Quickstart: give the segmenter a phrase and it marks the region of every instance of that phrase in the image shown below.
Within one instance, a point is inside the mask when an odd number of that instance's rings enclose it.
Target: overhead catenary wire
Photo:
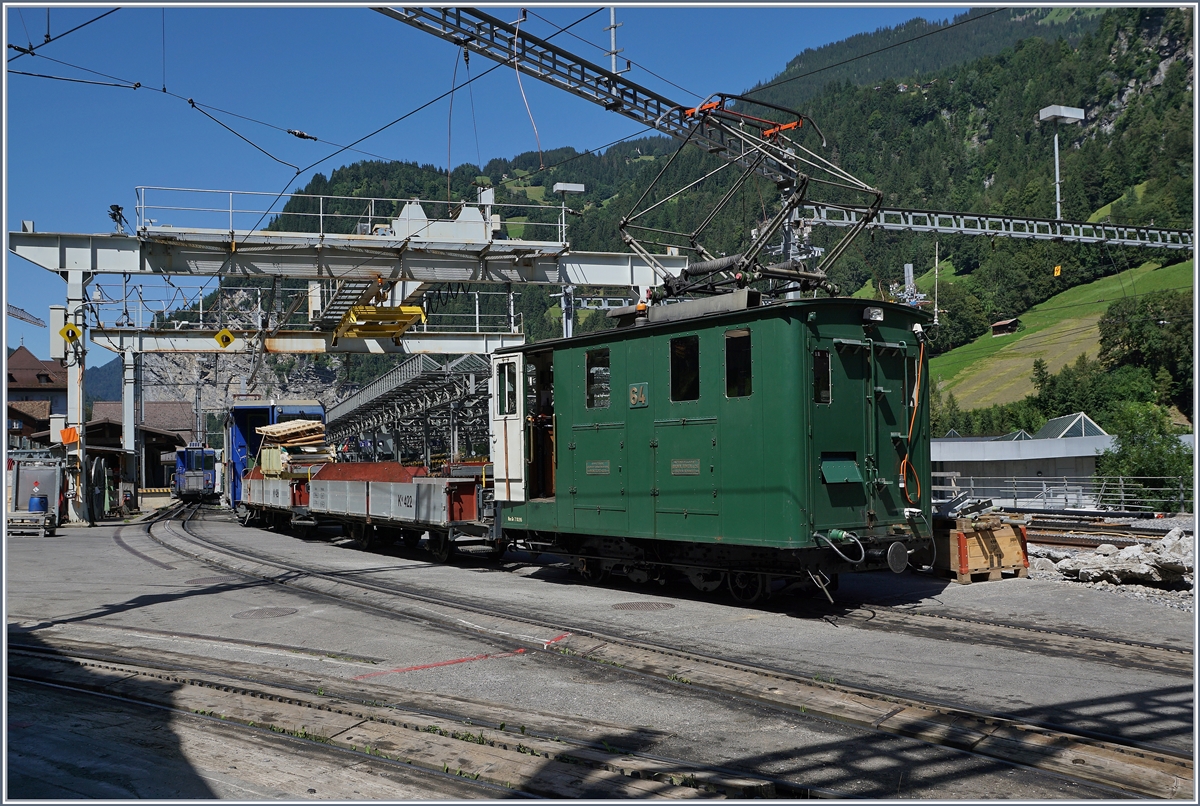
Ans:
[[[136,90],[142,85],[138,84],[127,84],[96,81],[92,80],[50,75],[10,69],[6,71],[9,75],[22,75],[38,78],[90,85],[132,89]]]
[[[192,99],[188,99],[189,105],[205,116],[253,147],[271,159],[282,164],[295,169],[296,173],[300,174],[300,169],[296,166],[275,156],[218,119],[212,115],[200,108]]]
[[[342,147],[297,171],[297,176],[310,170],[361,143],[377,135],[445,98],[452,93],[453,89],[439,95],[359,138],[348,145]],[[274,200],[251,229],[251,231],[257,228],[270,212],[274,205],[288,190],[295,178],[294,176],[276,196]],[[602,9],[596,9],[573,23],[548,36],[547,40],[569,28],[579,24],[597,13]],[[489,69],[470,79],[471,83],[478,80],[504,65],[498,63]]]
[[[120,10],[120,8],[114,8],[57,36],[51,37],[39,45],[35,46],[25,49],[9,44],[9,47],[18,51],[19,53],[6,61],[11,62],[25,55],[41,55],[33,53],[38,49],[83,28]]]
[[[644,65],[634,60],[626,59],[626,61],[667,84],[697,99],[702,99],[705,95],[690,90],[651,70]],[[608,52],[604,47],[568,31],[568,35],[607,54]],[[527,9],[527,14],[551,25],[555,25],[550,20],[538,14],[531,9]]]

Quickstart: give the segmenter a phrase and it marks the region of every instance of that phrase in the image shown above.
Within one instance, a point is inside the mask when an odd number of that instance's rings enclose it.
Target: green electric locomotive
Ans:
[[[735,598],[749,603],[786,584],[832,590],[840,573],[884,569],[900,572],[912,561],[928,561],[931,532],[928,382],[923,328],[930,316],[913,307],[847,298],[794,299],[762,304],[758,292],[747,288],[732,293],[669,305],[638,305],[609,313],[619,321],[616,329],[503,351],[494,355],[491,409],[496,517],[507,541],[568,557],[584,577],[594,582],[615,571],[639,582],[681,573],[704,592],[726,585]]]

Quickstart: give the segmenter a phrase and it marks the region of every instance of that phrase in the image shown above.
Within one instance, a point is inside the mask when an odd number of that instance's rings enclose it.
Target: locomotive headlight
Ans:
[[[864,309],[863,318],[865,322],[882,322],[884,319],[884,312],[882,308],[874,307],[868,307]]]

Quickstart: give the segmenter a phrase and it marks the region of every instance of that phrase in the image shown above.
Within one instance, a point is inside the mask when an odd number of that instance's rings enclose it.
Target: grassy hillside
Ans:
[[[964,277],[957,272],[952,260],[940,260],[937,272],[932,268],[923,274],[918,274],[915,278],[915,283],[919,291],[928,295],[929,299],[933,301],[935,289],[935,281],[940,286],[951,284]],[[879,290],[873,281],[865,284],[851,296],[857,299],[879,299]]]
[[[1056,372],[1085,352],[1094,359],[1099,349],[1098,321],[1110,304],[1121,298],[1163,289],[1193,291],[1193,260],[1163,267],[1153,262],[1063,292],[1032,308],[1020,316],[1023,329],[1013,335],[993,337],[989,333],[970,343],[930,360],[931,377],[939,384],[943,394],[953,393],[962,408],[969,409],[1017,401],[1030,393],[1029,379],[1034,359],[1041,358],[1046,361],[1050,372]]]

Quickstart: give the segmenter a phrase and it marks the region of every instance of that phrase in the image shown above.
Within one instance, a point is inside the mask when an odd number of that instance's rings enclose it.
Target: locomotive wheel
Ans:
[[[450,537],[449,533],[442,533],[430,532],[429,544],[429,548],[434,560],[439,563],[448,563],[451,559],[454,553],[453,543]]]
[[[765,574],[746,572],[733,572],[728,575],[728,587],[732,596],[739,604],[748,605],[755,603],[764,598],[767,586]]]
[[[686,569],[685,573],[690,583],[698,590],[702,592],[712,592],[717,590],[725,580],[725,573],[721,571],[706,570],[698,569]]]
[[[576,569],[582,578],[586,583],[595,585],[600,584],[609,578],[610,573],[609,569],[604,568],[602,561],[595,559],[583,559],[576,562]]]

